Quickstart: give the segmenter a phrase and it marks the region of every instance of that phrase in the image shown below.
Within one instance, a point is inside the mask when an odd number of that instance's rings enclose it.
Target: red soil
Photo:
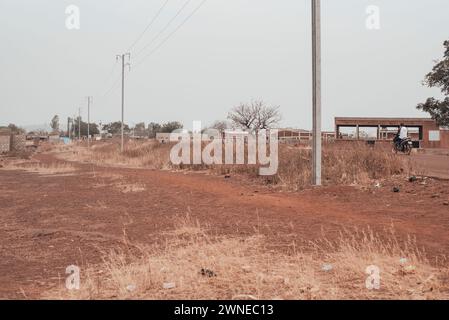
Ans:
[[[231,235],[251,235],[257,230],[267,236],[272,247],[283,250],[294,241],[299,245],[306,246],[307,241],[323,238],[335,239],[343,228],[371,228],[382,233],[393,225],[398,237],[416,236],[419,245],[425,248],[430,258],[449,253],[449,182],[429,179],[426,184],[403,180],[389,183],[379,188],[327,187],[294,193],[276,191],[266,187],[250,185],[233,176],[229,179],[197,173],[188,174],[156,171],[142,169],[106,168],[85,164],[75,164],[78,170],[72,175],[53,175],[47,176],[21,171],[0,170],[0,298],[38,298],[46,290],[64,283],[66,266],[73,264],[83,266],[100,262],[102,253],[111,248],[123,245],[124,229],[130,243],[150,245],[163,242],[163,232],[173,228],[173,218],[177,215],[184,215],[187,211],[212,233]],[[147,189],[142,192],[121,193],[113,184],[118,182],[126,184],[142,184]],[[44,163],[59,161],[52,154],[39,154],[34,158]],[[392,193],[392,186],[399,186],[402,192]],[[121,175],[121,180],[113,181],[111,175]]]

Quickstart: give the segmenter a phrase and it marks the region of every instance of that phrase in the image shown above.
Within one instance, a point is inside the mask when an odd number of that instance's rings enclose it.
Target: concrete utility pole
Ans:
[[[77,134],[76,135],[76,131],[75,128],[76,130],[75,124],[76,126],[76,118],[77,120],[76,114],[73,114],[73,116],[71,120],[71,124],[72,128],[71,128],[73,132],[72,133],[72,138],[75,139]]]
[[[90,106],[92,102],[93,98],[92,96],[88,96],[87,98],[88,102],[88,120],[87,127],[88,143],[88,148],[90,148]]]
[[[70,126],[71,122],[71,118],[69,117],[68,116],[67,123],[67,136],[70,140],[71,134],[71,130]]]
[[[313,185],[321,186],[322,145],[321,120],[321,7],[320,0],[312,0],[312,47],[313,69],[313,126],[312,159],[313,167],[312,171]]]
[[[79,108],[78,126],[78,140],[81,141],[81,108]]]
[[[124,78],[125,67],[128,66],[130,67],[130,63],[125,63],[125,60],[127,56],[129,61],[130,59],[130,53],[126,53],[126,54],[117,55],[116,58],[117,60],[121,59],[122,65],[122,99],[121,103],[122,107],[121,114],[121,152],[123,152],[124,148],[124,91],[125,87],[124,82]]]

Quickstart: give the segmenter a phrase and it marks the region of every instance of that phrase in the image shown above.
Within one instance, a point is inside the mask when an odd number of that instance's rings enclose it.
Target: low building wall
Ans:
[[[26,149],[26,135],[11,135],[11,143],[10,145],[11,151],[22,151]]]
[[[10,151],[10,136],[8,135],[0,135],[0,153],[5,153]]]

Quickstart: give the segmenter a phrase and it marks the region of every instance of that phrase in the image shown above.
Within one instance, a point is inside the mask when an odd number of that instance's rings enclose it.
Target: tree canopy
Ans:
[[[80,132],[81,136],[83,136],[87,137],[88,133],[88,126],[87,122],[80,121]],[[98,134],[100,133],[99,130],[98,125],[95,123],[90,123],[89,126],[89,134],[92,135]],[[75,119],[75,120],[72,127],[72,133],[75,138],[78,134],[78,126],[79,124],[78,119]]]
[[[180,122],[174,121],[170,122],[168,122],[162,125],[160,131],[160,132],[165,133],[171,133],[175,131],[175,130],[182,129],[183,127],[183,126]]]
[[[148,132],[149,138],[155,138],[157,133],[161,132],[162,125],[161,127],[161,125],[157,123],[151,122],[148,126]]]
[[[26,132],[25,130],[19,127],[14,124],[9,124],[8,127],[10,129],[11,133],[16,134],[25,134]]]
[[[103,126],[103,130],[106,131],[111,134],[117,134],[121,133],[121,122],[119,121],[115,122],[114,122],[107,124]],[[129,126],[126,124],[124,124],[124,131],[127,132],[129,131]]]
[[[439,125],[444,126],[449,126],[449,40],[444,42],[445,51],[443,59],[436,61],[436,64],[431,72],[426,75],[424,82],[424,84],[431,88],[439,88],[445,97],[441,101],[433,97],[427,99],[427,101],[418,105],[417,109],[428,112],[434,120],[436,120]]]
[[[50,125],[53,131],[54,132],[58,132],[59,130],[59,117],[60,116],[56,115],[52,118]]]

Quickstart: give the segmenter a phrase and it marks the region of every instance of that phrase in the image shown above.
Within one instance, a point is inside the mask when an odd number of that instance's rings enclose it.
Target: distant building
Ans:
[[[10,150],[10,137],[8,136],[0,136],[0,154],[9,152]]]
[[[59,134],[52,134],[48,136],[48,141],[51,143],[58,143],[60,142],[60,138]]]
[[[21,151],[25,149],[26,147],[26,136],[23,134],[16,134],[11,130],[8,128],[0,128],[0,154],[2,153],[6,153],[12,151]]]
[[[157,140],[161,143],[169,143],[170,141],[170,133],[157,133],[156,136],[156,140]]]
[[[428,118],[368,118],[346,117],[336,117],[335,122],[336,138],[339,140],[361,140],[384,141],[391,141],[397,133],[401,123],[405,125],[409,130],[409,136],[415,143],[416,147],[423,148],[449,148],[449,129],[445,128],[439,127],[435,120]]]
[[[307,143],[311,141],[313,136],[312,131],[301,129],[297,129],[285,128],[283,129],[278,129],[278,137],[281,142],[307,142]],[[322,131],[322,141],[333,141],[335,138],[335,132],[327,131]]]
[[[10,128],[6,127],[0,127],[0,135],[3,136],[8,136],[12,134],[12,132]]]

